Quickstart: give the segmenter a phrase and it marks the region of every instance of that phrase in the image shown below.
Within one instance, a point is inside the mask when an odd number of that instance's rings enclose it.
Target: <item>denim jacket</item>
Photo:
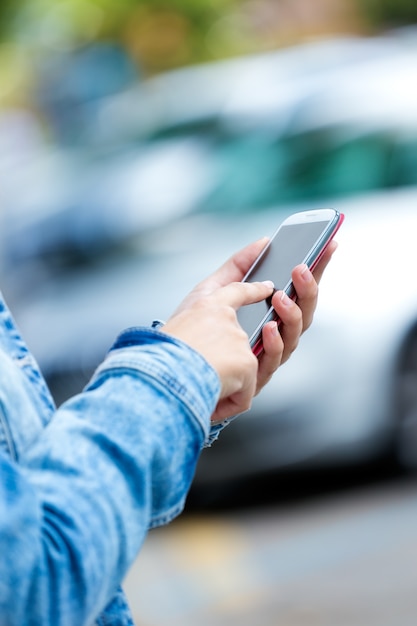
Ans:
[[[2,626],[125,626],[133,622],[120,584],[137,554],[149,528],[169,522],[182,510],[202,446],[210,444],[224,424],[210,430],[210,416],[217,402],[220,388],[217,374],[200,355],[179,341],[151,328],[130,329],[121,334],[83,392],[56,408],[35,361],[23,341],[4,302],[0,299],[0,622]]]

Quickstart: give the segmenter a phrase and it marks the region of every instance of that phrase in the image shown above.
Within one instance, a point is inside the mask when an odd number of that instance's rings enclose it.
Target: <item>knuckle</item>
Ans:
[[[203,309],[211,308],[212,304],[210,296],[206,295],[202,295],[197,299],[195,304],[196,308]]]

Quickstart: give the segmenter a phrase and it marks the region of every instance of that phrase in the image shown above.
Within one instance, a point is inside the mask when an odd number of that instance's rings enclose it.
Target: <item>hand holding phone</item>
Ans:
[[[291,275],[293,268],[299,264],[305,263],[312,271],[316,266],[327,246],[338,230],[345,216],[334,209],[319,209],[295,213],[286,218],[276,231],[268,244],[256,260],[242,281],[261,281],[270,280],[274,282],[275,290],[283,290],[294,300],[296,295],[292,282]],[[264,301],[242,307],[237,312],[239,322],[248,335],[253,352],[258,356],[262,353],[262,327],[271,320],[278,320],[277,315],[271,303],[271,297]]]

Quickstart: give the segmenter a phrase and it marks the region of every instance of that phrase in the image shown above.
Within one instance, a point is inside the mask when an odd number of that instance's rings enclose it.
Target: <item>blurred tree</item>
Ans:
[[[8,32],[10,28],[10,26],[13,16],[16,12],[16,3],[12,0],[2,0],[0,4],[0,40],[2,40]]]
[[[359,13],[367,20],[371,27],[379,29],[384,29],[399,26],[409,25],[417,22],[417,3],[413,0],[356,0]]]
[[[214,47],[210,45],[208,35],[218,22],[237,12],[244,0],[156,0],[70,0],[20,0],[19,4],[11,0],[0,0],[0,34],[31,48],[69,50],[97,41],[116,41],[124,44],[141,67],[151,72],[179,65],[221,57],[229,54],[242,52],[237,45],[229,45],[227,28],[222,30]],[[233,31],[233,19],[229,23]]]
[[[0,0],[0,82],[12,82],[13,76],[23,72],[25,81],[30,79],[36,61],[46,62],[55,54],[62,55],[81,50],[93,44],[116,44],[124,48],[143,76],[181,66],[291,45],[307,38],[346,32],[370,32],[417,21],[417,3],[413,0]],[[0,83],[0,102],[2,88]]]
[[[231,53],[240,53],[241,49],[232,50],[227,36],[218,38],[215,51],[210,45],[209,34],[218,22],[236,13],[238,6],[242,4],[241,0],[185,0],[152,0],[137,0],[124,30],[123,36],[127,46],[135,57],[150,71],[228,56]]]

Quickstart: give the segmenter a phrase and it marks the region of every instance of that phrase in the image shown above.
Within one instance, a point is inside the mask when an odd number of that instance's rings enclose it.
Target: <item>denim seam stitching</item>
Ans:
[[[160,379],[161,373],[156,367],[153,372],[151,367],[146,370],[137,364],[133,365],[127,362],[123,363],[119,361],[119,365],[115,363],[109,368],[104,367],[97,371],[94,381],[87,388],[94,388],[101,378],[105,380],[111,379],[115,375],[120,375],[124,372],[133,375],[136,379],[140,379],[139,374],[149,379],[166,393],[167,389],[165,383],[169,384],[169,392],[173,394],[181,402],[187,407],[187,411],[192,415],[194,421],[196,421],[202,432],[204,441],[210,434],[206,431],[197,411],[197,406],[189,400],[186,388],[182,385],[172,385],[173,378],[163,373]],[[181,389],[185,391],[185,396],[180,393]]]
[[[8,422],[3,418],[4,410],[4,404],[0,400],[0,406],[2,410],[0,412],[0,422],[2,426],[5,437],[6,442],[7,450],[10,456],[13,461],[17,461],[17,452],[14,443],[12,435]]]

